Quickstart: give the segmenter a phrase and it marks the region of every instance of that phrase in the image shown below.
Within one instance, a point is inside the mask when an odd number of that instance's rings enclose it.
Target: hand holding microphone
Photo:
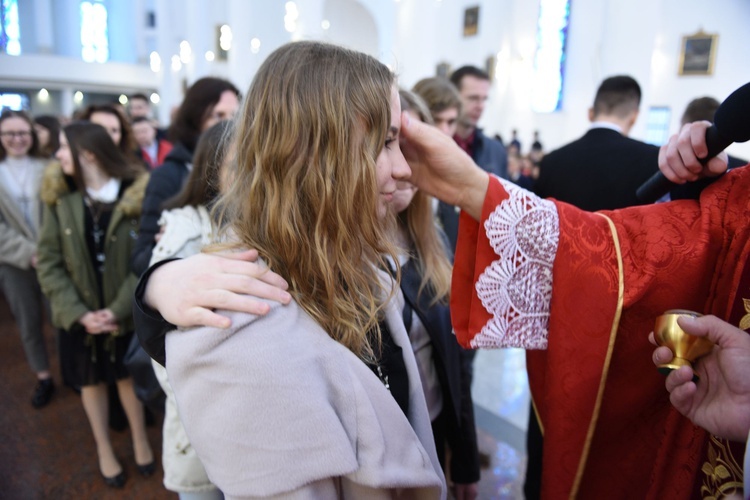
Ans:
[[[661,171],[653,176],[638,189],[636,193],[639,199],[645,202],[655,201],[671,190],[675,185],[707,176],[718,175],[726,171],[726,155],[714,158],[732,143],[750,141],[750,82],[736,90],[720,105],[715,114],[713,126],[708,122],[698,122],[685,125],[678,135],[671,138],[668,144],[662,147],[659,156],[659,167]]]
[[[660,173],[659,178],[664,184],[666,191],[662,192],[659,197],[675,186],[687,182],[692,182],[704,177],[718,176],[727,170],[727,155],[723,151],[713,157],[708,157],[708,149],[705,137],[712,124],[706,121],[685,124],[677,135],[672,136],[667,143],[659,150],[659,165]]]

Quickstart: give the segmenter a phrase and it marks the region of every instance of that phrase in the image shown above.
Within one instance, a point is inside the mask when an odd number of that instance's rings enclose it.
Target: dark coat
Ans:
[[[614,130],[606,128],[592,128],[581,138],[550,153],[543,158],[540,167],[540,173],[533,190],[539,197],[552,198],[572,204],[581,209],[591,211],[606,209],[612,209],[645,204],[636,197],[636,190],[658,170],[658,147],[629,138]]]
[[[450,463],[452,480],[457,483],[466,484],[477,482],[480,477],[480,471],[475,423],[471,393],[471,359],[466,351],[460,347],[452,330],[449,306],[440,304],[430,305],[434,296],[427,288],[418,296],[421,278],[415,264],[410,260],[401,269],[401,289],[405,299],[416,313],[429,334],[432,343],[433,357],[443,396],[443,418],[445,418],[445,436],[452,453]]]
[[[507,178],[507,152],[504,146],[500,142],[485,135],[481,129],[476,129],[474,141],[472,147],[472,158],[476,164],[484,170],[503,179]],[[458,223],[460,210],[458,208],[440,201],[438,205],[437,216],[450,243],[450,249],[453,254],[455,251],[458,233]]]
[[[130,270],[130,256],[135,242],[145,187],[148,180],[148,174],[143,174],[127,188],[115,206],[105,236],[106,265],[103,272],[102,294],[105,303],[100,303],[97,280],[84,233],[84,202],[80,192],[69,188],[59,164],[53,164],[46,170],[40,195],[46,206],[39,240],[37,273],[43,292],[49,299],[52,312],[52,323],[59,328],[70,330],[80,317],[87,312],[105,308],[111,309],[117,319],[122,332],[132,331],[132,297],[137,280]]]
[[[711,184],[723,176],[723,174],[719,176],[704,178],[694,182],[690,182],[677,186],[670,191],[670,196],[671,200],[686,199],[699,199],[701,192]],[[728,156],[728,166],[727,171],[737,168],[744,167],[749,164],[747,160],[731,156]]]
[[[154,238],[159,231],[158,221],[161,215],[163,203],[180,192],[189,174],[188,164],[192,163],[192,153],[184,145],[177,143],[168,155],[162,166],[152,172],[143,203],[139,234],[131,260],[131,267],[136,276],[143,274],[148,267],[153,249],[156,243]]]

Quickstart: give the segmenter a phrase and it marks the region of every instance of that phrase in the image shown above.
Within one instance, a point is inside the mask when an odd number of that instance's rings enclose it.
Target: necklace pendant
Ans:
[[[382,369],[380,365],[377,365],[377,370],[378,376],[385,387],[390,393],[390,390],[389,379],[387,375],[384,375]]]
[[[98,247],[100,245],[101,239],[103,235],[103,232],[98,226],[94,228],[93,235],[94,240],[95,244]]]

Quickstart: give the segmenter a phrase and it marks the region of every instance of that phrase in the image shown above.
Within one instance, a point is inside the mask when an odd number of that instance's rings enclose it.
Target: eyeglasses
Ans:
[[[31,136],[31,132],[29,131],[10,131],[6,132],[2,132],[0,133],[0,137],[8,139],[17,138],[27,138]]]

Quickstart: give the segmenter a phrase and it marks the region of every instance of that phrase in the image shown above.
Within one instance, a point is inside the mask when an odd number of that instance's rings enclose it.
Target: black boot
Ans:
[[[34,408],[41,408],[48,404],[54,392],[55,388],[52,378],[38,380],[37,384],[34,390],[33,396],[31,401]]]

